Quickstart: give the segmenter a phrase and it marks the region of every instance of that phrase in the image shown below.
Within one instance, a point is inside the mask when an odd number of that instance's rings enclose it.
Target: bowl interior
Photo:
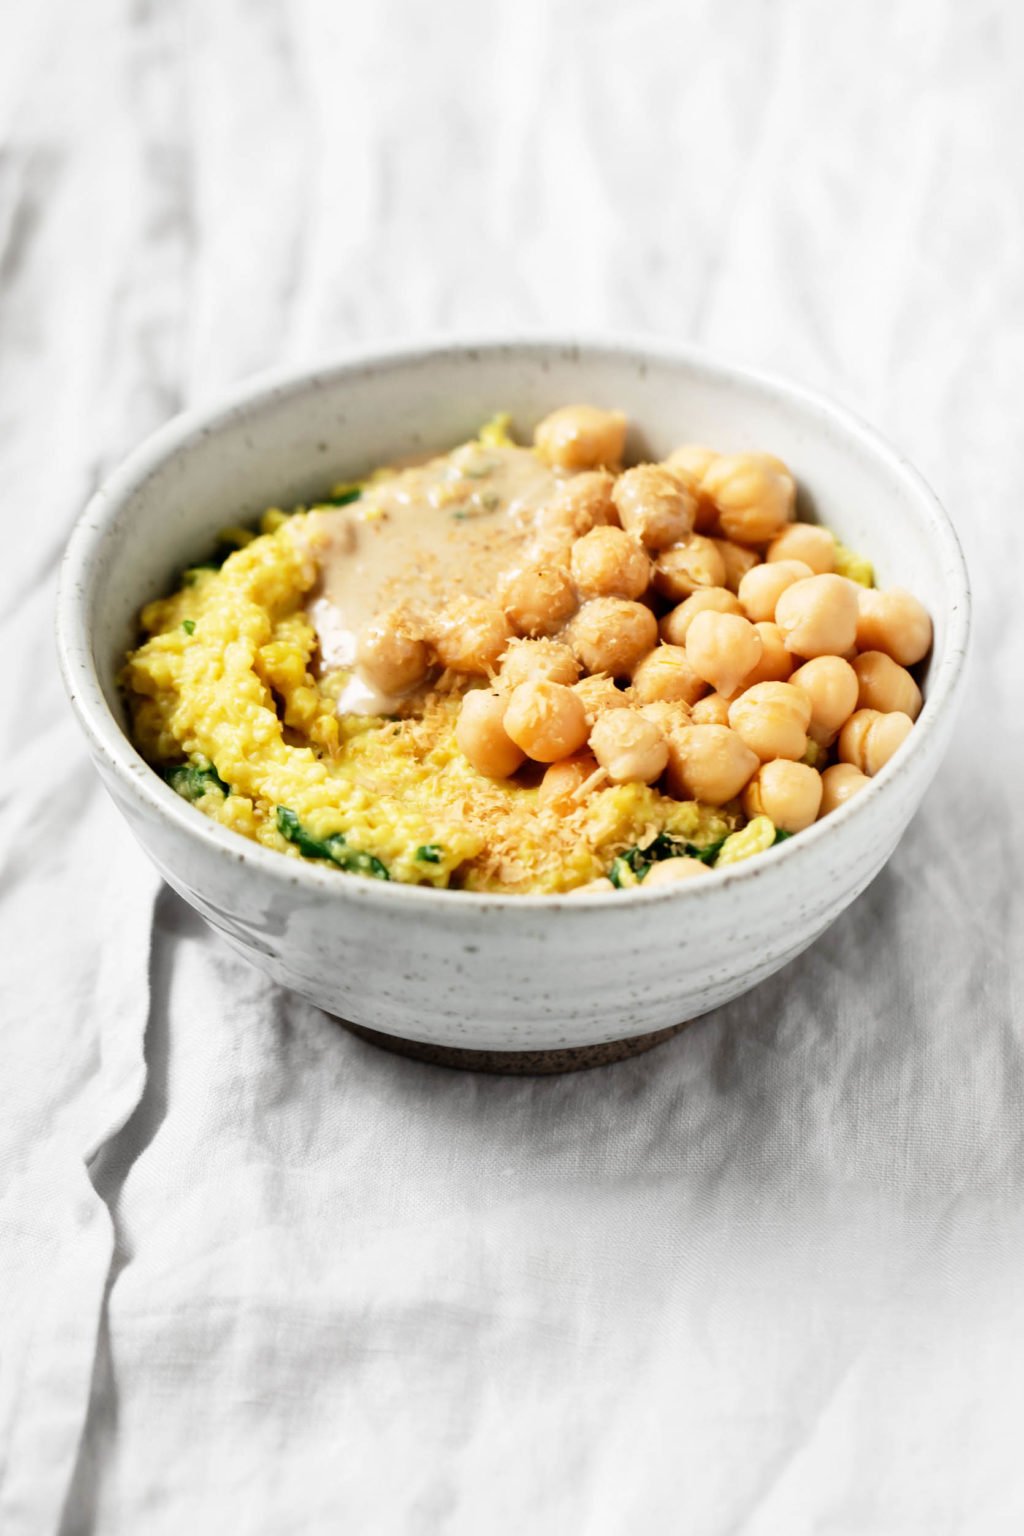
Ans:
[[[475,433],[481,422],[498,411],[511,411],[515,433],[527,441],[535,420],[558,405],[580,401],[622,408],[632,420],[629,457],[662,456],[683,441],[703,441],[729,451],[756,448],[775,453],[791,465],[801,486],[801,515],[823,522],[875,565],[879,585],[904,584],[924,600],[935,620],[936,638],[929,669],[934,677],[948,651],[962,573],[955,538],[925,488],[896,454],[851,418],[798,389],[710,364],[697,357],[666,356],[627,347],[542,344],[494,345],[397,355],[254,388],[214,415],[174,423],[139,451],[109,484],[84,519],[74,577],[82,585],[79,619],[108,707],[122,720],[116,680],[126,649],[134,642],[139,607],[172,588],[178,570],[202,557],[220,527],[253,519],[270,504],[288,505],[324,494],[331,484],[406,454],[447,448]]]

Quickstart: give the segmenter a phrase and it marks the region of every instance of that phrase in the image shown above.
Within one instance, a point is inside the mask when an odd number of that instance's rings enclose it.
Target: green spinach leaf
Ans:
[[[200,799],[211,789],[215,789],[226,796],[230,793],[230,786],[221,779],[212,763],[201,760],[195,763],[178,765],[162,770],[162,775],[171,788],[189,802],[194,803]]]
[[[373,855],[362,851],[349,849],[343,833],[334,834],[324,839],[317,839],[303,827],[296,813],[285,807],[279,805],[276,809],[277,828],[285,838],[295,846],[303,857],[328,861],[345,871],[383,880],[390,880],[390,875],[385,865]]]

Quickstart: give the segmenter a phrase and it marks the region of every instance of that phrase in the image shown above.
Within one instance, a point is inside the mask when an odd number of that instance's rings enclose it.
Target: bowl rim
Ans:
[[[146,437],[94,491],[72,529],[60,566],[56,610],[57,653],[66,693],[90,745],[134,802],[237,865],[248,865],[273,882],[313,893],[389,907],[398,902],[442,912],[582,911],[674,900],[682,901],[751,880],[810,851],[842,827],[865,819],[927,749],[946,711],[953,709],[963,682],[970,630],[971,590],[965,559],[955,528],[931,487],[903,454],[863,418],[823,393],[769,372],[719,360],[707,350],[645,336],[530,333],[516,335],[426,338],[414,344],[376,345],[308,364],[260,371],[221,394],[214,402],[181,412]],[[912,733],[865,790],[810,827],[752,859],[709,873],[709,878],[645,890],[643,885],[620,892],[612,904],[607,891],[528,894],[466,891],[380,880],[326,869],[316,862],[286,857],[203,816],[174,792],[139,754],[108,705],[101,686],[86,625],[86,594],[99,566],[99,554],[125,500],[164,463],[196,437],[213,435],[252,407],[342,380],[460,357],[471,363],[486,355],[558,354],[573,361],[590,354],[642,366],[645,361],[680,365],[692,372],[778,400],[842,431],[907,487],[937,541],[943,573],[953,592],[944,655]]]

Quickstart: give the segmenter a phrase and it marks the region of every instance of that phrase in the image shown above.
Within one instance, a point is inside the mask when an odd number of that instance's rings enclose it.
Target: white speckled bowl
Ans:
[[[901,456],[849,414],[803,389],[717,364],[689,351],[641,345],[547,341],[433,347],[382,355],[246,386],[215,410],[178,418],[144,444],[93,498],[68,544],[59,595],[59,648],[66,686],[103,780],[134,832],[169,883],[263,971],[333,1013],[374,1030],[436,1045],[525,1052],[595,1045],[664,1029],[715,1007],[758,983],[808,946],[877,874],[894,849],[947,749],[962,681],[969,622],[969,584],[955,532],[931,492]],[[254,517],[268,504],[294,502],[400,454],[454,445],[498,409],[509,409],[523,435],[550,408],[579,400],[624,408],[636,425],[629,451],[661,455],[683,440],[773,451],[792,465],[802,487],[804,508],[875,562],[880,584],[906,584],[926,602],[936,622],[924,709],[910,738],[867,791],[832,816],[758,859],[691,884],[611,897],[491,897],[382,883],[295,861],[248,842],[202,817],[149,770],[127,738],[115,680],[142,604],[167,590],[175,572],[208,546],[217,528]]]

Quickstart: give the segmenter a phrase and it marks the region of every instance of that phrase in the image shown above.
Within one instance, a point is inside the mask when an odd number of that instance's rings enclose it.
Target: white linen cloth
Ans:
[[[870,0],[844,7],[760,0],[341,6],[322,0],[131,5],[128,0],[15,2],[0,18],[0,444],[4,686],[0,1196],[0,1533],[577,1533],[1017,1535],[1024,1527],[1024,1124],[1021,499],[1024,482],[1024,11],[1012,1]],[[153,426],[255,368],[440,330],[497,333],[521,328],[639,331],[689,341],[829,390],[880,426],[925,471],[956,518],[974,578],[978,612],[972,684],[955,745],[924,809],[883,875],[813,949],[769,983],[636,1062],[561,1080],[495,1080],[418,1066],[368,1047],[237,959],[158,881],[99,789],[57,683],[50,636],[55,567],[70,524],[98,479]]]

